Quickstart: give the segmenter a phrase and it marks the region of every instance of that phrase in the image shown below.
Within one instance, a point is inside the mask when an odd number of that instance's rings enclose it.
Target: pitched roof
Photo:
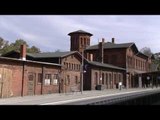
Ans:
[[[142,57],[147,59],[149,56],[146,55],[141,52],[139,52],[138,51],[137,56]]]
[[[103,43],[105,44],[103,46],[105,50],[106,49],[119,48],[127,48],[133,45],[135,43],[131,42],[133,43],[125,43],[117,44],[109,42],[105,42],[107,43]],[[90,46],[85,49],[87,50],[91,50],[98,49],[98,44],[96,45]]]
[[[72,32],[67,35],[78,34],[76,33],[80,34],[80,33],[84,34],[88,34],[90,36],[94,35],[90,33],[82,30],[78,30],[73,32]]]
[[[30,60],[24,60],[15,58],[1,57],[0,56],[0,60],[5,60],[18,61],[22,62],[22,61],[30,63],[42,64],[46,65],[59,66],[61,67],[63,65],[54,63],[42,62]]]
[[[121,70],[127,70],[124,68],[118,67],[110,64],[102,63],[94,61],[88,61],[89,64],[97,66],[109,68]]]
[[[64,57],[77,52],[78,51],[68,51],[66,52],[51,52],[37,53],[30,53],[26,54],[34,58],[55,58]]]

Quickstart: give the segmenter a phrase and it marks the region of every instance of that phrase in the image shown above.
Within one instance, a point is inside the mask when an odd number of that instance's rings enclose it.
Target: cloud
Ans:
[[[147,16],[141,15],[137,16],[117,15],[25,15],[14,15],[10,16],[4,15],[6,16],[0,15],[0,37],[8,40],[11,42],[19,38],[26,40],[30,45],[34,45],[38,47],[43,51],[54,51],[60,49],[64,51],[70,49],[70,39],[67,33],[81,29],[89,32],[93,34],[91,38],[91,44],[97,44],[98,39],[104,38],[108,41],[111,41],[111,38],[114,37],[117,43],[135,42],[138,48],[140,49],[144,47],[150,47],[153,52],[159,52],[160,50],[158,45],[160,37],[159,31],[160,27],[160,16]]]

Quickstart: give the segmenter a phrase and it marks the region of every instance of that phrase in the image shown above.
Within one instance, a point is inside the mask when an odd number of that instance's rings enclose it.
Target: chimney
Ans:
[[[90,54],[90,61],[93,61],[93,54]]]
[[[106,42],[105,41],[104,37],[103,39],[102,37],[102,43]]]
[[[99,42],[98,46],[99,52],[99,56],[98,61],[102,63],[103,63],[103,50],[104,38],[102,38],[102,42]]]
[[[112,38],[112,43],[115,43],[115,38]]]
[[[26,60],[26,45],[24,43],[22,46],[21,44],[20,51],[20,59],[22,60]]]

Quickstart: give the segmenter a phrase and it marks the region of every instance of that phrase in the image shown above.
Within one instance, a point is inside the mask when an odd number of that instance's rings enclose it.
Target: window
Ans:
[[[119,82],[123,81],[121,79],[121,74],[119,74]]]
[[[66,69],[68,69],[68,63],[66,63],[65,66]]]
[[[80,65],[78,65],[78,72],[80,69]]]
[[[87,44],[86,39],[85,37],[84,39],[84,45],[86,45]]]
[[[41,84],[42,82],[42,74],[40,73],[38,73],[38,84]]]
[[[110,72],[109,77],[109,84],[112,85],[112,74]]]
[[[87,45],[89,45],[89,39],[87,39]]]
[[[45,85],[51,85],[51,74],[45,74]]]
[[[118,75],[114,74],[114,83],[115,83],[119,82],[117,80],[117,76]]]
[[[96,86],[98,83],[98,74],[99,73],[95,72],[94,83]]]
[[[30,74],[28,77],[29,81],[33,81],[33,74]]]
[[[78,84],[79,83],[78,78],[78,76],[75,76],[75,84]]]
[[[90,54],[90,61],[93,61],[93,54]]]
[[[70,85],[70,76],[68,75],[67,74],[66,85]]]
[[[74,65],[72,63],[72,68],[70,69],[74,70]]]
[[[69,71],[71,68],[71,64],[69,62]]]
[[[106,72],[106,85],[108,85],[108,74]]]
[[[128,67],[132,67],[132,58],[128,56],[127,59],[128,63]]]
[[[57,85],[58,83],[58,74],[54,74],[52,77],[52,83],[53,85]]]
[[[81,47],[83,43],[83,39],[81,37]]]
[[[102,73],[102,84],[104,84],[104,73]]]

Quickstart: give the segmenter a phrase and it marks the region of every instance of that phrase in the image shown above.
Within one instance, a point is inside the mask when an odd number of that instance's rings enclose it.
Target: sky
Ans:
[[[134,42],[139,50],[145,47],[149,47],[153,53],[160,52],[160,15],[0,15],[0,37],[10,42],[14,42],[17,39],[24,39],[30,46],[34,45],[41,49],[42,52],[53,52],[57,50],[66,51],[70,51],[70,36],[68,36],[68,33],[79,30],[83,30],[93,34],[91,38],[91,45],[97,44],[100,39],[104,38],[106,42],[111,42],[111,38],[115,38],[115,43],[123,43]]]

